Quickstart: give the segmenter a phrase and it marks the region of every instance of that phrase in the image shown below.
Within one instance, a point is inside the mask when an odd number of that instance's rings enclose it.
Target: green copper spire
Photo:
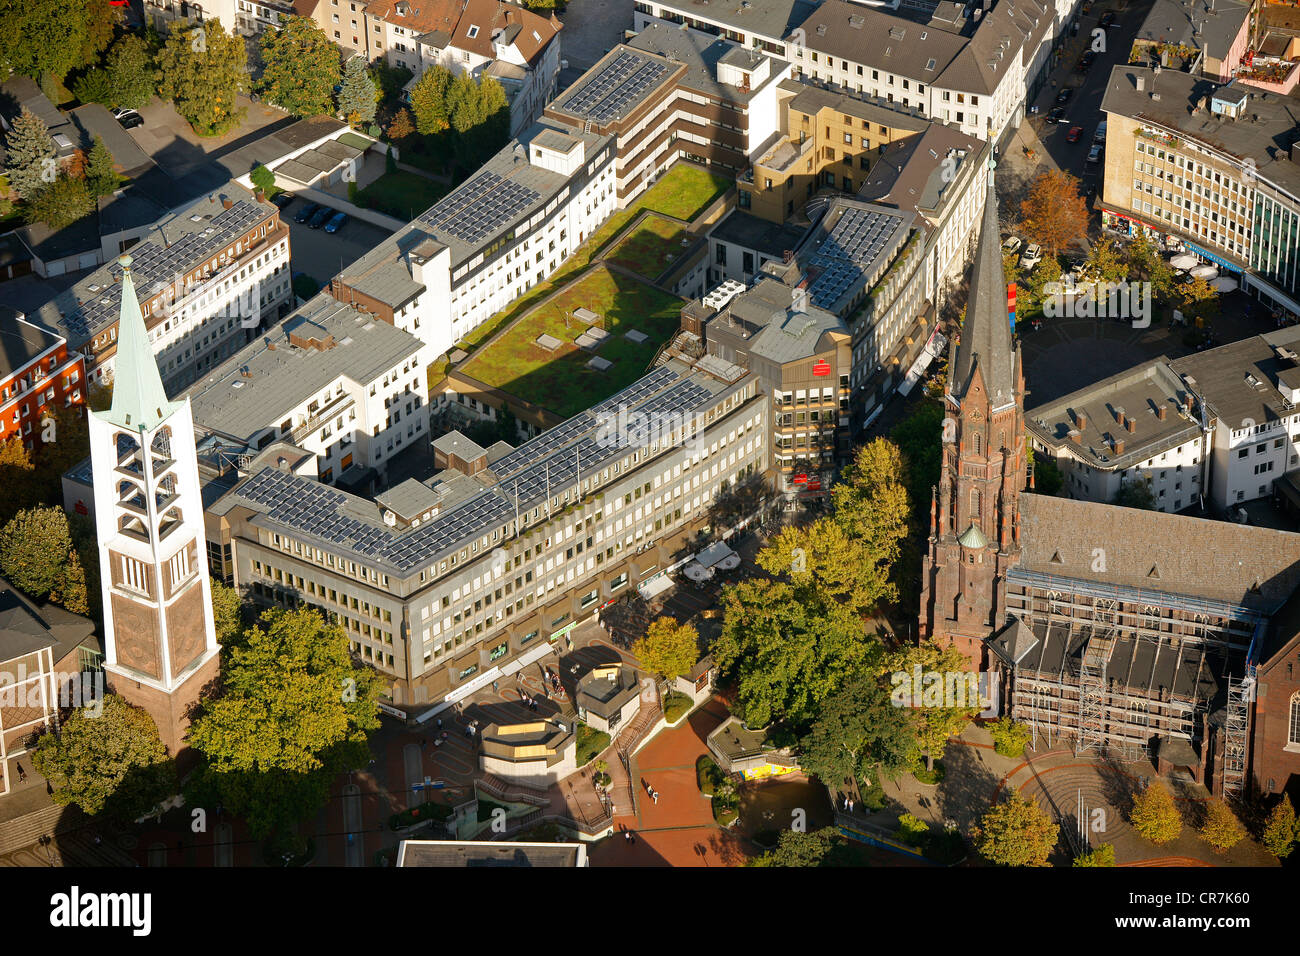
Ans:
[[[179,405],[168,400],[150,344],[140,305],[135,291],[130,267],[133,259],[128,255],[122,255],[118,261],[123,270],[121,300],[111,408],[106,413],[98,413],[102,419],[132,431],[149,431],[170,416]]]

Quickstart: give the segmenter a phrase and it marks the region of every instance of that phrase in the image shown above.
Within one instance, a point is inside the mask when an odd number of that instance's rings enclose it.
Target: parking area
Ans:
[[[131,137],[172,179],[178,179],[205,166],[213,160],[275,130],[292,124],[295,120],[284,111],[241,96],[237,99],[245,112],[239,126],[222,136],[200,138],[176,111],[170,102],[155,98],[139,111],[145,122],[128,132]]]
[[[325,232],[324,228],[311,229],[307,223],[296,223],[294,218],[309,201],[295,198],[281,213],[282,220],[288,224],[290,229],[291,264],[294,273],[305,273],[323,286],[342,270],[386,238],[390,233],[377,225],[352,217],[338,232],[331,234]]]

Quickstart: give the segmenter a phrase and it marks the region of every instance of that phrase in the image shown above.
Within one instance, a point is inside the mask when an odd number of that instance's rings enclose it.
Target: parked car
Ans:
[[[318,203],[307,203],[298,211],[294,217],[294,222],[300,224],[309,222],[322,208]]]
[[[1059,104],[1066,104],[1070,99],[1074,91],[1073,88],[1066,87],[1059,92],[1056,98],[1056,102]]]
[[[1026,271],[1031,271],[1042,260],[1042,250],[1040,245],[1036,243],[1030,243],[1025,249],[1019,260],[1019,264],[1020,268]]]
[[[115,118],[120,119],[124,116],[132,114],[138,114],[137,109],[119,106],[118,106],[112,108],[110,111]]]
[[[1013,235],[1007,237],[1002,244],[1003,254],[1014,254],[1019,252],[1023,244],[1022,240],[1018,237]]]
[[[335,233],[348,223],[349,218],[345,212],[337,212],[329,219],[324,228],[327,233]]]
[[[308,222],[310,229],[318,229],[325,225],[334,215],[335,211],[328,207],[324,206],[320,206],[317,211]]]
[[[1082,135],[1083,129],[1082,127],[1076,125],[1071,127],[1067,133],[1066,138],[1067,142],[1072,143],[1078,142]]]
[[[1087,157],[1087,163],[1099,163],[1103,152],[1103,145],[1099,144],[1094,144],[1091,148]]]
[[[1098,126],[1094,135],[1094,143],[1105,144],[1107,123],[1104,119]]]
[[[119,123],[123,129],[128,130],[136,128],[144,124],[143,116],[133,111],[118,118]]]
[[[1112,11],[1108,11],[1102,15],[1098,24],[1104,29],[1109,29],[1119,27],[1120,25],[1116,18],[1116,14]]]
[[[292,203],[295,196],[291,193],[283,191],[273,196],[270,201],[282,210]]]
[[[1047,117],[1047,122],[1057,124],[1061,124],[1067,122],[1066,115],[1066,109],[1062,106],[1057,106],[1050,111]]]

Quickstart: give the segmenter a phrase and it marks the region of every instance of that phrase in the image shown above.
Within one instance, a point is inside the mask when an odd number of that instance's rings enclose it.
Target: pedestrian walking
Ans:
[[[657,805],[658,797],[659,795],[657,791],[652,791],[651,793],[652,799],[655,805]]]
[[[22,768],[21,764],[16,763],[15,767],[18,773],[20,782],[25,782],[27,775],[26,771]]]
[[[443,726],[443,719],[439,716],[436,721],[437,730],[441,730]]]

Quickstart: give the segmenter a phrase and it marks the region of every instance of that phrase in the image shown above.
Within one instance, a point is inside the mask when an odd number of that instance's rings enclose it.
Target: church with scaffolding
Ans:
[[[964,325],[950,357],[940,478],[931,503],[931,530],[923,566],[920,633],[961,649],[973,667],[998,673],[1002,710],[1031,729],[1035,748],[1062,747],[1124,760],[1146,757],[1163,773],[1185,773],[1223,796],[1300,791],[1300,534],[1036,494],[1024,456],[1024,367],[1008,321],[995,200],[991,181]]]

